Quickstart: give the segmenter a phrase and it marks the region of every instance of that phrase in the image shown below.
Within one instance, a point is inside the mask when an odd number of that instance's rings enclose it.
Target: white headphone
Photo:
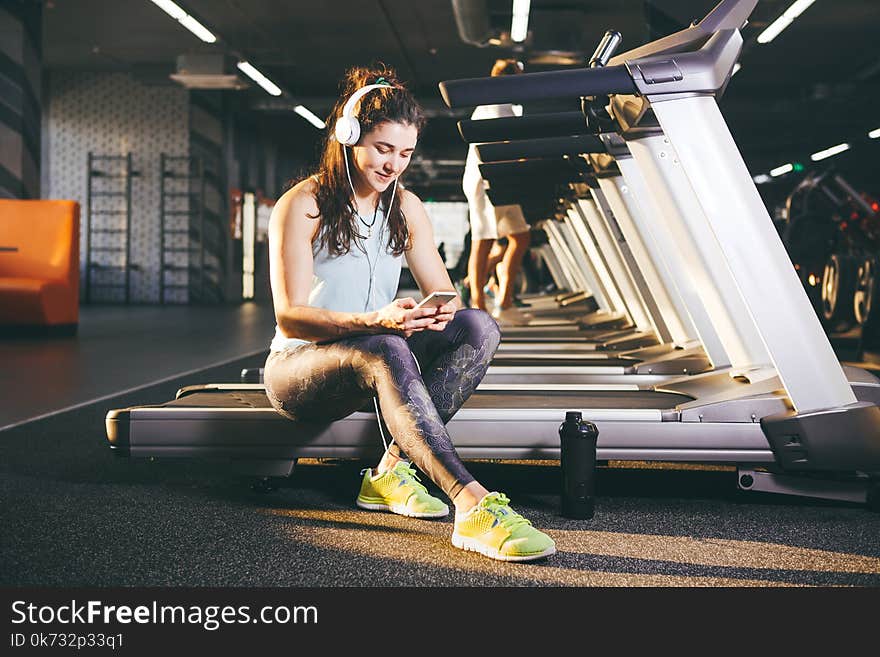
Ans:
[[[353,113],[353,109],[355,105],[365,94],[374,89],[381,88],[389,88],[393,90],[394,86],[386,83],[378,83],[364,86],[352,94],[345,104],[342,111],[342,115],[337,119],[334,132],[336,140],[344,146],[353,146],[358,142],[360,135],[360,125]]]

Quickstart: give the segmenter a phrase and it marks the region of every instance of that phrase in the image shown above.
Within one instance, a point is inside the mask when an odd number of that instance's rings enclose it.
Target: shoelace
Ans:
[[[393,473],[397,475],[401,480],[404,483],[408,484],[421,493],[426,493],[428,492],[426,487],[420,483],[420,480],[413,467],[400,462],[393,470]]]
[[[523,525],[531,525],[532,523],[509,507],[510,500],[504,493],[489,493],[484,500],[483,505],[486,510],[495,517],[502,526],[507,529],[511,529]]]

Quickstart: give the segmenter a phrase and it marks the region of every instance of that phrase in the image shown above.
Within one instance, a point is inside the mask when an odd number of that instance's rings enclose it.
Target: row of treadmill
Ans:
[[[839,364],[716,104],[742,48],[741,29],[758,0],[722,0],[700,23],[631,51],[612,56],[620,36],[609,32],[587,68],[443,82],[439,89],[449,108],[551,99],[571,100],[572,111],[459,123],[465,142],[476,143],[490,198],[497,206],[517,202],[548,238],[538,249],[563,295],[531,298],[529,325],[503,328],[503,340],[482,384],[447,427],[462,458],[537,460],[560,458],[558,428],[567,411],[579,411],[599,428],[598,460],[680,462],[736,466],[740,488],[876,504],[880,464],[880,381],[868,372]],[[271,409],[261,382],[187,386],[166,404],[111,410],[106,419],[107,438],[115,452],[131,457],[216,459],[263,478],[289,476],[298,458],[373,458],[383,449],[375,414],[366,410],[329,423],[290,422]]]

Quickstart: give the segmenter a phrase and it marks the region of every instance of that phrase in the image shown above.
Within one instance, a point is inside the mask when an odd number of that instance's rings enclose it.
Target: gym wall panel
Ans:
[[[34,158],[31,151],[15,130],[0,122],[0,165],[8,171],[20,171],[22,180],[34,180],[39,178],[38,159]]]
[[[36,159],[40,151],[40,133],[39,126],[34,124],[33,120],[25,117],[20,111],[30,111],[21,106],[18,108],[12,108],[4,104],[0,104],[0,123],[15,132],[18,141],[23,147],[28,152]]]
[[[192,131],[201,136],[216,147],[222,144],[223,138],[221,118],[211,114],[201,107],[193,103],[191,110],[191,121]]]
[[[190,299],[207,303],[222,301],[227,297],[226,282],[231,273],[229,252],[230,244],[227,227],[228,223],[226,173],[224,163],[224,127],[225,109],[223,95],[216,92],[194,91],[190,94],[189,115],[189,151],[192,156],[200,158],[205,173],[204,198],[204,269],[201,276],[190,277]]]
[[[0,51],[0,105],[10,109],[16,107],[20,106],[23,98],[22,90],[18,83],[13,82],[13,72],[7,69],[3,62],[11,61]]]
[[[40,198],[40,175],[41,57],[40,46],[42,3],[7,0],[0,5],[0,117],[2,160],[0,164],[0,198]]]
[[[21,74],[33,90],[40,89],[41,67],[40,46],[39,42],[41,14],[39,3],[28,3],[12,0],[8,0],[0,6],[0,53],[17,63],[21,70]]]
[[[20,133],[0,120],[0,166],[4,167],[7,171],[21,171],[21,160],[24,149]]]
[[[23,186],[19,176],[13,173],[0,164],[0,198],[12,198],[16,199],[23,198],[28,198],[25,194]]]
[[[94,73],[54,71],[49,78],[48,128],[49,148],[49,189],[45,197],[79,200],[83,209],[81,244],[81,263],[85,263],[85,233],[87,205],[87,152],[111,155],[133,154],[133,168],[141,174],[132,181],[132,203],[131,262],[139,265],[140,271],[132,271],[131,301],[137,303],[153,303],[159,300],[159,250],[160,154],[189,155],[189,102],[187,90],[176,86],[146,86],[124,73]],[[92,291],[94,299],[117,300],[122,296],[119,290]],[[84,284],[85,271],[80,277]]]

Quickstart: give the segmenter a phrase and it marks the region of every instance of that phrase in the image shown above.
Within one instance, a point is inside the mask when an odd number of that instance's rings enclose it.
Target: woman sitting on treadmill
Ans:
[[[342,418],[374,401],[393,439],[376,468],[364,470],[357,506],[421,518],[445,517],[450,509],[421,485],[411,462],[440,487],[456,506],[452,544],[502,561],[528,561],[555,553],[555,543],[509,507],[505,494],[488,491],[468,472],[457,455],[445,425],[478,386],[500,341],[499,327],[486,312],[462,308],[457,298],[438,307],[418,307],[414,298],[395,299],[403,255],[423,294],[454,289],[434,242],[431,223],[420,200],[397,183],[410,162],[424,119],[422,110],[391,69],[352,68],[345,77],[343,95],[333,108],[331,125],[317,173],[286,192],[276,203],[269,225],[271,283],[277,326],[264,374],[267,395],[276,411],[293,420],[330,421]]]

